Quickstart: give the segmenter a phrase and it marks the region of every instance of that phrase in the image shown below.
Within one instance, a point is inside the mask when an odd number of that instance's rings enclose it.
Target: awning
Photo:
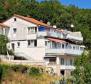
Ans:
[[[66,41],[58,39],[52,38],[48,38],[48,40],[60,43],[66,43]]]

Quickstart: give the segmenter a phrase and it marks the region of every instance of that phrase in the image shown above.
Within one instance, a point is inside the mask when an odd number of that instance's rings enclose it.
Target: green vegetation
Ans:
[[[31,67],[29,71],[29,75],[34,76],[41,76],[42,74],[40,71],[40,69],[35,67]]]
[[[0,22],[2,22],[9,18],[14,14],[18,14],[26,16],[30,16],[39,20],[43,20],[46,24],[48,21],[51,22],[51,25],[57,25],[59,29],[60,28],[61,28],[73,31],[81,31],[83,35],[84,39],[84,42],[83,42],[87,49],[90,50],[91,48],[91,9],[80,9],[76,7],[71,5],[69,6],[64,6],[57,0],[45,0],[41,2],[39,2],[35,0],[0,0]],[[16,65],[11,66],[5,65],[0,65],[0,80],[4,80],[4,84],[7,84],[7,80],[8,82],[8,84],[10,84],[13,82],[16,82],[12,84],[31,84],[31,80],[32,82],[32,84],[49,84],[49,81],[54,79],[47,75],[40,75],[40,71],[39,68],[31,67],[33,68],[24,67],[26,66]],[[78,57],[75,63],[76,67],[76,69],[73,73],[75,84],[90,84],[91,82],[91,51],[89,51],[89,54],[83,54],[80,58],[80,56]],[[7,54],[7,51],[6,44],[8,41],[8,40],[5,36],[1,35],[0,38],[0,54]],[[71,24],[74,24],[74,28],[71,28]],[[36,76],[40,77],[38,78],[34,77]],[[10,53],[12,53],[13,54],[11,50]],[[25,81],[20,81],[23,80]],[[9,73],[10,72],[12,73]],[[41,76],[38,76],[39,75]]]
[[[33,66],[32,68],[32,66],[18,65],[5,64],[1,63],[0,66],[0,83],[3,84],[50,84],[51,81],[59,79],[57,76],[53,76],[49,75],[45,72],[41,72],[41,69],[45,70],[44,69],[44,67]]]
[[[7,44],[9,41],[7,37],[3,35],[0,35],[0,54],[5,55],[7,55],[7,51],[10,55],[13,55],[13,52],[12,51],[7,49]]]
[[[75,72],[74,70],[73,74],[75,81],[74,79],[75,83],[76,84],[91,84],[91,58],[90,60],[91,56],[90,54],[91,54],[91,53],[88,54],[84,54],[76,59],[75,63],[76,67]]]
[[[0,0],[0,20],[1,22],[9,18],[14,14],[18,14],[26,16],[30,16],[39,20],[43,20],[45,23],[49,21],[50,23],[51,21],[51,25],[57,25],[59,29],[60,28],[61,28],[74,31],[81,31],[83,35],[84,39],[84,43],[87,48],[91,48],[91,23],[90,25],[91,19],[91,10],[89,9],[80,9],[76,7],[71,5],[69,6],[63,6],[60,2],[59,4],[59,0],[45,0],[41,2],[39,2],[35,0]],[[71,24],[74,24],[75,27],[73,28],[70,27]]]
[[[8,43],[8,38],[3,35],[0,35],[0,54],[5,54],[6,56],[7,52],[7,48],[6,44]]]

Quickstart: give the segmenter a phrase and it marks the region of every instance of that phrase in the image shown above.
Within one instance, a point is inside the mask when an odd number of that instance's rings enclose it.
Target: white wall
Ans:
[[[34,24],[21,19],[16,17],[13,17],[3,23],[4,24],[10,27],[9,33],[8,36],[10,40],[23,40],[27,39],[28,31],[28,29],[26,28],[30,27],[34,27],[38,26]],[[13,33],[13,28],[16,28],[17,30],[16,34]],[[14,21],[14,18],[16,18],[16,21]]]
[[[43,44],[45,43],[43,42],[44,43],[38,41],[41,41],[39,40],[38,40],[37,45],[38,43],[38,47],[30,47],[27,45],[27,41],[12,41],[10,44],[10,48],[12,48],[11,44],[14,43],[15,45],[15,53],[16,53],[24,54],[23,58],[24,57],[28,59],[31,60],[31,59],[39,61],[37,60],[43,60],[43,59],[45,55],[45,46],[44,48],[42,44]],[[17,42],[20,42],[20,46],[18,48]],[[43,41],[43,38],[42,40]]]
[[[43,39],[38,39],[37,38],[37,35],[35,34],[29,34],[28,36],[28,27],[36,27],[38,26],[34,24],[21,19],[16,17],[13,17],[8,20],[3,23],[11,28],[10,29],[9,32],[8,37],[10,40],[10,44],[8,44],[8,48],[11,49],[12,49],[12,48],[11,44],[14,43],[15,45],[15,50],[14,51],[17,55],[17,53],[22,55],[23,53],[23,56],[30,60],[30,59],[37,60],[43,60],[43,58],[45,55],[45,46],[44,48],[45,44],[45,40]],[[27,41],[28,40],[33,40],[33,39],[37,39],[37,44],[37,47],[29,47]],[[13,29],[14,28],[16,28],[17,29],[16,34],[14,34]],[[17,42],[20,42],[20,46],[19,48]],[[16,21],[14,21],[14,18],[16,18]]]

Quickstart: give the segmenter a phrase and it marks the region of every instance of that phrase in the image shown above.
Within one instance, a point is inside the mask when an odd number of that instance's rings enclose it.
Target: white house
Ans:
[[[4,22],[3,23],[3,24],[8,26],[8,31],[7,35],[10,41],[8,47],[8,48],[13,50],[16,56],[22,57],[26,59],[26,60],[39,61],[44,61],[48,67],[53,67],[55,73],[62,74],[70,74],[70,71],[74,70],[75,68],[73,64],[74,63],[74,59],[78,56],[82,54],[84,50],[84,46],[82,45],[83,39],[81,32],[73,32],[65,30],[59,29],[57,29],[57,28],[44,23],[33,18],[29,17],[22,16],[20,15],[16,15],[16,14]]]

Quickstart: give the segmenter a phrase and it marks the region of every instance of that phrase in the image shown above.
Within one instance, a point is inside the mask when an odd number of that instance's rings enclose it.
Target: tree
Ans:
[[[91,64],[89,60],[89,55],[87,54],[82,54],[82,56],[78,57],[75,62],[76,68],[73,73],[73,75],[75,79],[75,84],[91,84]]]
[[[7,47],[8,39],[6,36],[2,35],[0,35],[0,54],[2,54],[6,55],[7,53],[7,49],[8,51]]]
[[[60,3],[59,0],[45,0],[41,2],[38,2],[38,0],[0,0],[0,22],[1,22],[7,19],[8,18],[10,18],[14,13],[26,16],[30,16],[36,19],[41,20],[46,23],[49,22],[52,24],[50,25],[55,25],[59,28],[70,30],[77,31],[81,31],[84,38],[84,46],[85,44],[86,48],[91,49],[91,9],[81,9],[72,5],[68,6],[65,6]],[[74,28],[73,29],[69,26],[72,24],[74,24]]]

